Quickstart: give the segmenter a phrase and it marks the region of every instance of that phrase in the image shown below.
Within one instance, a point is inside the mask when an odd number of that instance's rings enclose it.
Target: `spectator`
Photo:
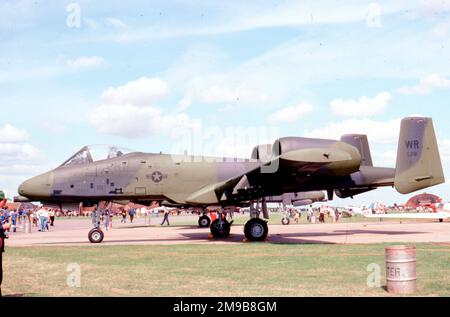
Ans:
[[[93,211],[91,213],[91,217],[92,223],[94,227],[95,228],[99,228],[100,224],[100,218],[99,211],[97,205],[94,205]]]
[[[10,215],[11,219],[11,221],[13,232],[17,232],[16,231],[17,224],[18,212],[14,210],[13,211]]]
[[[127,215],[126,211],[123,207],[121,210],[121,217],[122,215],[121,223],[126,223],[126,219]]]
[[[312,222],[313,212],[312,205],[311,205],[307,207],[307,220],[308,222]]]
[[[48,230],[49,232],[49,210],[46,208],[44,208],[44,226],[47,232]]]
[[[103,217],[104,225],[105,230],[107,231],[109,227],[110,217],[110,212],[108,208],[106,208],[103,213]]]
[[[323,206],[320,206],[319,211],[319,222],[324,223],[325,221],[325,211]]]
[[[170,226],[169,219],[169,211],[167,207],[163,207],[164,209],[164,218],[162,223],[160,224],[161,226],[164,225],[165,222],[167,222],[167,225]]]
[[[0,297],[2,297],[1,288],[2,281],[3,277],[2,256],[3,251],[4,253],[5,237],[5,232],[9,229],[11,225],[8,223],[4,223],[6,224],[0,224]]]
[[[55,214],[55,210],[53,209],[52,208],[49,212],[50,226],[54,226]]]
[[[109,209],[109,228],[112,228],[112,225],[114,213],[112,209]]]
[[[335,221],[338,222],[339,218],[339,212],[336,208],[335,213]]]
[[[134,207],[132,207],[129,209],[129,213],[128,211],[130,218],[130,222],[133,223],[133,220],[136,212]]]
[[[296,211],[294,216],[294,220],[298,225],[300,218],[300,212]]]
[[[47,217],[46,219],[47,215],[45,208],[42,208],[38,210],[35,216],[36,216],[35,219],[36,217],[39,221],[39,230],[40,232],[44,232],[46,229],[47,222],[46,224]]]

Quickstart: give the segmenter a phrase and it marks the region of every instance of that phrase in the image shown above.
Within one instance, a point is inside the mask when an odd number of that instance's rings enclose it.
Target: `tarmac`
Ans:
[[[450,243],[450,222],[441,223],[432,221],[422,222],[409,221],[395,222],[388,222],[333,223],[297,224],[284,225],[273,224],[269,225],[269,235],[265,243],[309,243],[332,244],[354,244],[396,242],[411,243],[415,242]],[[213,239],[208,228],[199,228],[194,225],[182,225],[177,223],[195,222],[198,216],[172,216],[171,221],[171,226],[159,226],[161,218],[151,218],[151,225],[147,226],[144,218],[136,219],[134,223],[121,224],[119,218],[114,218],[112,230],[104,231],[105,235],[102,245],[159,245],[182,244],[236,244],[246,242],[243,231],[243,225],[232,225],[230,237],[225,239]],[[32,233],[25,233],[21,227],[16,233],[11,232],[7,243],[8,247],[42,246],[96,245],[89,242],[87,235],[92,226],[90,219],[57,219],[54,227],[50,227],[50,231],[44,232],[39,232],[36,227],[32,227]]]

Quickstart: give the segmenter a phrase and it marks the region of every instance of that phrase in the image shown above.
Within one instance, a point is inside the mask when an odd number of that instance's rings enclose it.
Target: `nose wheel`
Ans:
[[[229,236],[231,224],[225,219],[215,219],[211,224],[210,228],[211,234],[212,234],[214,238],[225,238]]]
[[[199,227],[204,228],[206,228],[210,226],[211,221],[209,217],[205,215],[204,215],[200,217],[199,218],[198,223]]]
[[[90,230],[88,234],[89,241],[92,243],[99,243],[103,241],[104,235],[103,231],[97,228],[93,228],[95,229]]]
[[[284,225],[289,225],[290,221],[291,220],[287,217],[285,217],[281,219],[281,223]]]

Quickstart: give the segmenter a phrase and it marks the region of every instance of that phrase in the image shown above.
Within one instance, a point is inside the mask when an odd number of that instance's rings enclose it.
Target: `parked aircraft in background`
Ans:
[[[254,209],[256,201],[260,203],[263,218],[269,218],[266,197],[290,193],[326,190],[330,201],[333,197],[333,193],[342,198],[354,196],[384,186],[394,186],[398,192],[405,194],[445,182],[433,125],[431,118],[413,117],[402,119],[395,168],[373,167],[366,135],[343,135],[340,141],[335,140],[289,137],[277,139],[267,152],[267,145],[256,146],[251,159],[221,158],[165,154],[127,153],[115,147],[108,147],[105,156],[96,158],[93,147],[86,146],[72,156],[60,166],[48,172],[30,179],[21,184],[18,189],[19,194],[32,201],[51,202],[62,205],[68,203],[96,204],[100,201],[128,200],[140,204],[149,204],[153,201],[166,201],[205,209],[209,206],[219,206],[222,211],[229,206],[249,206]],[[244,229],[246,239],[253,241],[263,241],[268,233],[267,222],[259,217],[259,212],[246,223]],[[210,229],[213,237],[228,237],[231,227],[225,217],[219,217],[211,223]],[[90,241],[99,242],[103,241],[103,233],[98,227],[89,232]],[[264,151],[270,155],[263,155]]]
[[[438,219],[441,223],[445,219],[450,218],[450,203],[438,203],[433,205],[432,212],[410,212],[398,213],[376,214],[368,214],[364,216],[370,218],[377,218],[384,219],[382,218],[401,219]]]

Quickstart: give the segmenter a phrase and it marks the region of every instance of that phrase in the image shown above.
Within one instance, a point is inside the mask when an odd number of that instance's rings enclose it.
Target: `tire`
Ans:
[[[230,230],[230,223],[225,219],[222,220],[222,223],[219,222],[220,219],[215,219],[211,224],[210,228],[211,232],[214,238],[225,238],[229,236]]]
[[[88,236],[90,242],[93,243],[100,243],[103,241],[104,235],[103,231],[97,228],[93,228],[95,229],[90,230]]]
[[[287,217],[283,217],[281,220],[281,223],[284,225],[289,225],[290,221],[291,220]]]
[[[443,219],[441,218],[440,217],[439,222],[443,222]]]
[[[257,218],[252,218],[245,224],[244,229],[244,233],[247,240],[252,241],[264,241],[267,237],[268,233],[268,229],[267,222],[261,219]]]
[[[200,217],[199,216],[198,225],[201,228],[206,228],[210,226],[211,222],[210,218],[208,216],[204,215]]]

